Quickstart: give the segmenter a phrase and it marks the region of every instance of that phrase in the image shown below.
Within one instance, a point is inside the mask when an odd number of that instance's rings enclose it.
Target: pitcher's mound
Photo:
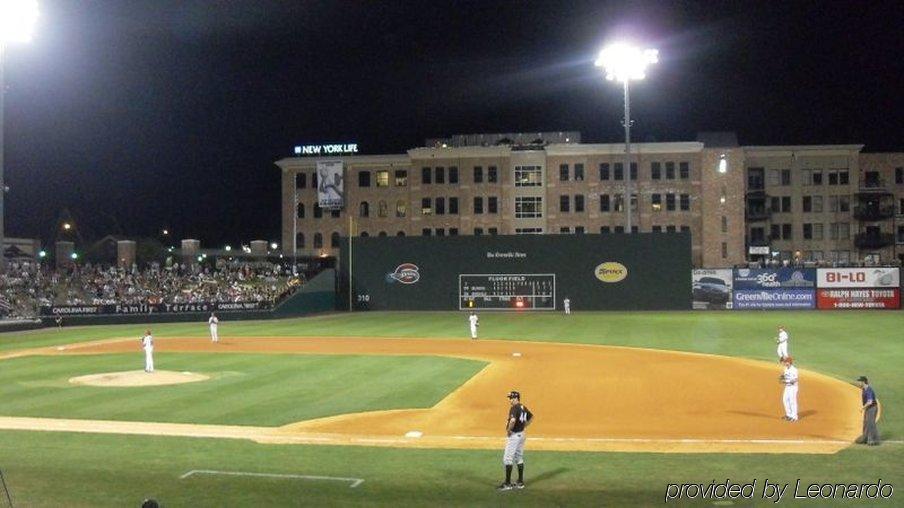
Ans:
[[[128,387],[168,385],[195,382],[207,380],[209,376],[197,373],[166,371],[160,370],[149,373],[142,370],[118,372],[88,375],[70,378],[68,382],[78,385],[109,387]]]

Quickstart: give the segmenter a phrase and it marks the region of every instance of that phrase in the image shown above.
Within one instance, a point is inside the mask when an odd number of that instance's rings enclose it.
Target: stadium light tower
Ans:
[[[5,271],[4,240],[4,202],[6,187],[4,176],[4,160],[3,115],[4,107],[3,98],[5,85],[3,76],[4,58],[4,52],[8,43],[27,42],[31,39],[33,27],[38,16],[37,0],[0,0],[0,272]]]
[[[605,48],[601,51],[594,65],[605,68],[606,80],[623,82],[624,96],[625,161],[626,184],[625,191],[627,204],[626,223],[626,233],[632,233],[632,182],[631,178],[630,105],[629,83],[633,80],[641,80],[645,78],[646,67],[651,64],[658,62],[658,51],[654,49],[641,49],[622,43],[616,43]]]

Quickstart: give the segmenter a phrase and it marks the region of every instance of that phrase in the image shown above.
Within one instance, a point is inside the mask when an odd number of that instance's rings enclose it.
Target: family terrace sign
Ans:
[[[318,155],[353,154],[358,153],[358,147],[357,143],[348,143],[346,144],[330,144],[308,145],[299,145],[294,147],[294,153],[301,156],[308,155]]]

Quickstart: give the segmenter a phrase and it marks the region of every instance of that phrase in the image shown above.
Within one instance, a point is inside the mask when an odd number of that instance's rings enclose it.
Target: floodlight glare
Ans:
[[[71,259],[76,260],[78,258],[78,254],[76,252],[72,252],[70,255]]]
[[[38,7],[37,0],[0,0],[0,46],[7,42],[27,42],[31,40],[33,28],[38,16]]]
[[[276,250],[278,248],[278,244],[275,242],[274,242],[270,244],[270,246],[272,250]]]
[[[622,43],[617,43],[604,48],[600,53],[594,64],[598,67],[604,67],[606,74],[606,79],[624,82],[631,80],[644,80],[647,66],[658,62],[658,49],[646,49],[642,50]]]
[[[47,256],[47,252],[45,250],[41,250],[40,252],[39,250],[38,257],[40,258],[44,258]]]

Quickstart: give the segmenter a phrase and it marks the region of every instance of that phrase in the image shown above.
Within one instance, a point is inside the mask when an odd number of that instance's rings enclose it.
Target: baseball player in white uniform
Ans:
[[[477,334],[477,330],[479,325],[479,321],[478,317],[475,312],[471,312],[468,318],[469,324],[470,329],[471,339],[476,339],[478,338]]]
[[[565,315],[571,315],[570,299],[566,297],[563,301],[563,304]]]
[[[795,423],[798,419],[798,402],[797,398],[798,392],[798,382],[799,380],[798,371],[794,365],[792,357],[786,356],[782,362],[785,367],[783,373],[780,377],[780,382],[784,384],[783,398],[783,402],[785,413],[784,419]]]
[[[145,372],[154,373],[153,349],[154,351],[153,338],[150,330],[148,329],[145,334],[140,340],[145,353]]]
[[[218,338],[218,323],[219,321],[215,313],[211,313],[211,315],[208,321],[211,339],[212,343],[218,343],[219,339]]]
[[[778,335],[776,339],[777,347],[777,352],[780,362],[784,358],[789,356],[788,345],[789,335],[783,326],[778,326]]]

